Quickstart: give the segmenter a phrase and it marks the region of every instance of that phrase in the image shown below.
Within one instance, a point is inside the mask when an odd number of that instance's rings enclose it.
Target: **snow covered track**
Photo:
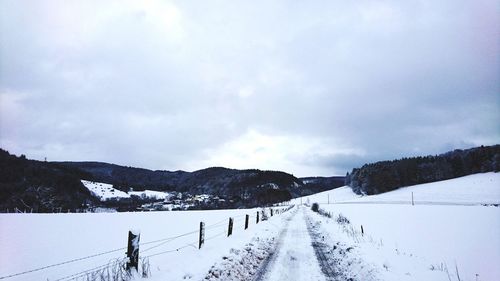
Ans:
[[[310,280],[315,281],[334,280],[326,277],[318,260],[313,246],[313,242],[308,231],[305,220],[305,212],[302,210],[295,212],[291,218],[286,230],[282,231],[283,235],[278,242],[276,251],[272,257],[262,270],[263,273],[257,276],[256,280],[260,281],[299,280]]]

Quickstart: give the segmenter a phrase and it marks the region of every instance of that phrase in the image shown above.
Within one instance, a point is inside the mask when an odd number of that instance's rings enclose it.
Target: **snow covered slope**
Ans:
[[[122,191],[113,188],[113,185],[109,184],[102,183],[83,180],[81,181],[88,190],[95,196],[101,199],[102,201],[107,200],[113,198],[128,198],[131,196],[130,195]]]
[[[489,172],[489,173],[478,174],[442,181],[405,187],[389,192],[381,194],[369,196],[361,196],[354,194],[350,188],[346,186],[301,198],[304,203],[309,199],[310,202],[327,203],[384,203],[411,204],[413,194],[415,204],[436,204],[481,205],[500,204],[500,173]],[[300,203],[300,198],[293,201]]]
[[[127,193],[116,189],[110,184],[89,181],[85,180],[80,180],[83,184],[94,196],[98,197],[102,201],[113,199],[128,198],[132,195],[138,196],[142,198],[150,198],[162,200],[168,197],[169,193],[165,192],[153,191],[149,190],[141,191],[132,191]]]
[[[470,204],[500,204],[500,173],[489,172],[489,173],[471,175],[455,179],[406,187],[388,193],[361,198],[360,201],[402,201],[411,202],[411,193],[413,193],[415,202],[430,203]]]

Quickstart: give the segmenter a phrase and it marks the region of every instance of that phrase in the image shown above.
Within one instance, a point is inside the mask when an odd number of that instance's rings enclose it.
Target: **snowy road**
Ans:
[[[257,280],[262,281],[282,281],[300,280],[323,281],[327,280],[323,274],[315,253],[306,223],[304,207],[299,207],[298,211],[295,212],[279,240],[275,252],[263,269],[263,273],[258,276]]]

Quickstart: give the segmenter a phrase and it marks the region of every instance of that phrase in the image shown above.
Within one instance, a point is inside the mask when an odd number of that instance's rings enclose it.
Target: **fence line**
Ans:
[[[0,276],[0,280],[6,279],[39,271],[80,261],[97,257],[125,250],[128,248],[126,247],[122,247],[78,258],[33,269],[13,274],[2,276]],[[197,233],[200,230],[195,230],[178,235],[141,243],[137,246],[142,246],[160,243],[141,251],[143,253],[162,246],[176,239]],[[55,281],[72,280],[83,276],[88,273],[97,271],[110,266],[111,262],[106,263],[106,264],[73,274],[54,280]],[[191,246],[198,249],[194,244],[187,244],[177,248],[153,254],[144,257],[142,258],[147,258],[178,251]],[[205,229],[214,229],[226,226],[227,222],[227,218],[224,219],[207,226]],[[214,239],[227,233],[226,231],[222,231],[203,240],[207,241]],[[278,208],[279,212],[274,212],[274,215],[281,214],[293,208],[293,205],[286,208]],[[238,218],[247,217],[246,213],[241,215],[235,216],[232,218]],[[116,263],[121,259],[119,258],[114,262]],[[273,214],[272,208],[269,208]]]

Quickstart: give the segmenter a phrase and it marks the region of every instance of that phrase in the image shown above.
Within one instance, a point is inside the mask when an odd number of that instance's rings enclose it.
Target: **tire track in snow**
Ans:
[[[328,257],[329,250],[329,246],[324,242],[322,237],[321,239],[318,234],[314,231],[312,226],[312,222],[309,216],[305,215],[308,232],[311,238],[312,242],[312,246],[314,250],[320,266],[323,273],[328,280],[334,281],[341,280],[345,280],[340,272],[330,263],[330,259]]]
[[[287,281],[300,280],[323,281],[328,280],[322,270],[312,245],[312,240],[306,224],[305,216],[305,212],[300,212],[296,211],[290,219],[291,220],[278,241],[275,253],[269,259],[261,268],[260,273],[255,280],[260,281]]]
[[[284,237],[287,233],[288,229],[288,226],[293,217],[295,216],[297,211],[293,210],[294,213],[288,218],[286,224],[284,228],[279,235],[276,243],[274,249],[269,255],[261,264],[259,269],[255,275],[254,279],[252,280],[257,281],[264,281],[264,279],[263,279],[265,275],[268,271],[270,267],[270,264],[274,263],[277,257],[282,246]]]

